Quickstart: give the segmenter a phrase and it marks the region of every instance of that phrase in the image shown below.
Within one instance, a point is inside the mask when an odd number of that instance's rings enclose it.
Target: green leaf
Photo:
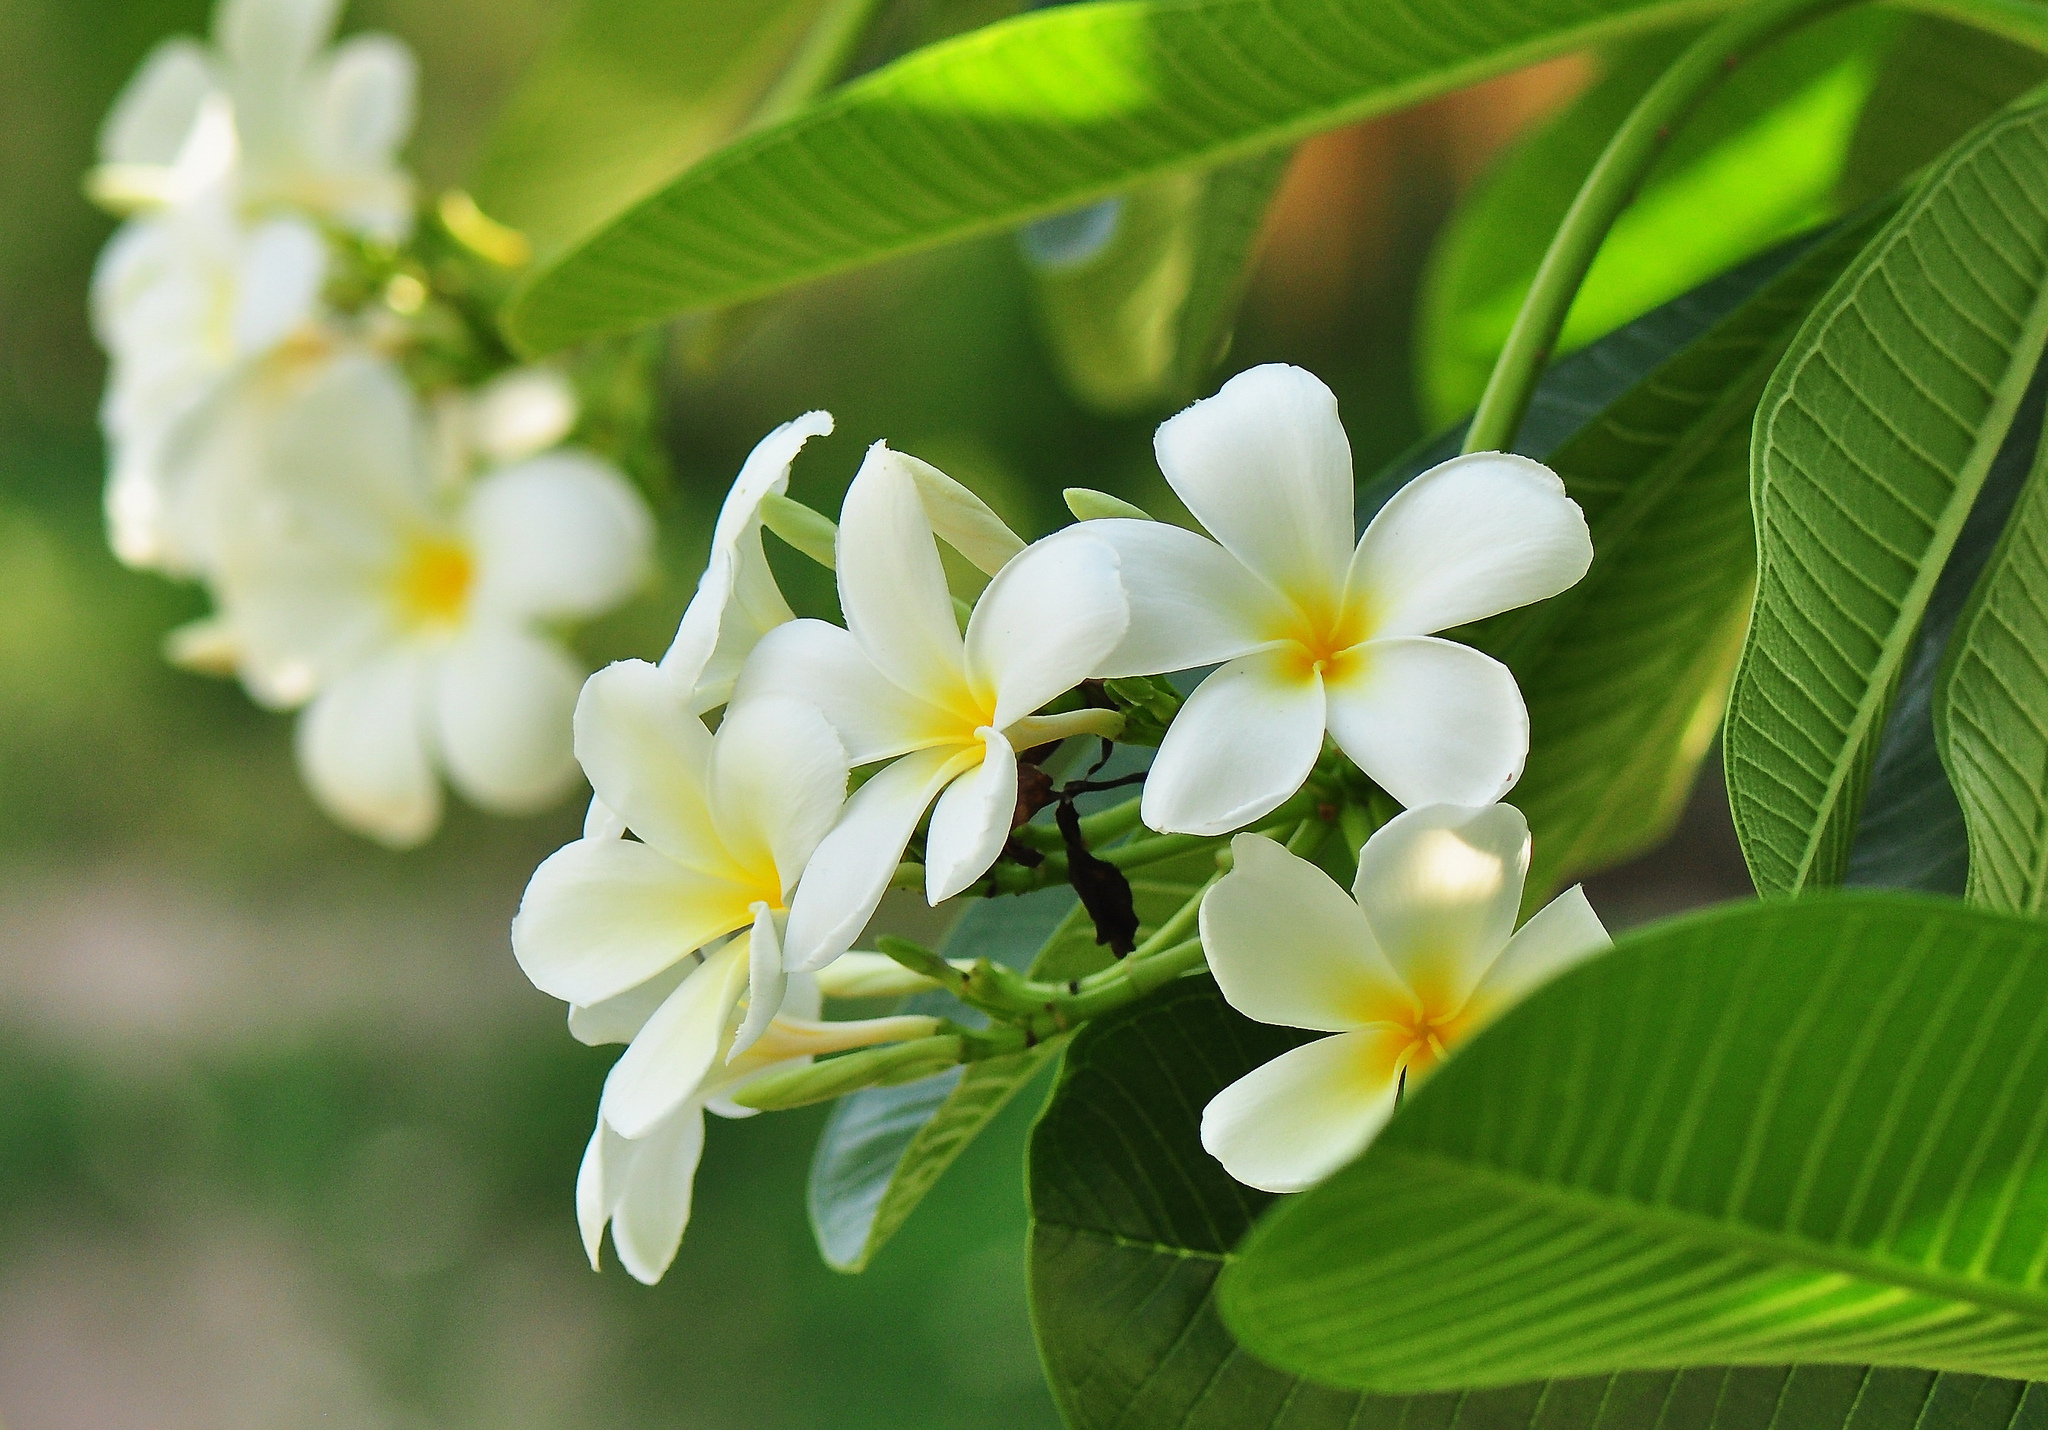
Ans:
[[[2036,449],[2031,472],[1961,618],[1939,679],[1935,723],[1942,761],[1950,776],[1969,833],[1969,898],[1992,907],[2039,914],[2048,895],[2048,667],[2048,457],[2048,444],[2040,443],[2042,412],[2037,402],[2027,434]]]
[[[862,1271],[963,1149],[1059,1050],[1062,1038],[1011,1057],[991,1059],[911,1084],[864,1090],[837,1103],[814,1154],[807,1197],[813,1229],[823,1258],[839,1271]],[[1057,889],[972,904],[941,950],[949,958],[989,957],[1052,982],[1081,977],[1107,965],[1111,955],[1094,941],[1094,927],[1069,890]],[[1138,872],[1132,883],[1143,932],[1178,909],[1216,866],[1208,850]],[[911,1001],[908,1009],[977,1024],[981,1019],[946,995],[930,994]]]
[[[1865,7],[1808,26],[1741,66],[1686,123],[1606,240],[1572,307],[1557,350],[1569,352],[1735,264],[1835,214],[1836,195],[1859,119],[1885,53],[1902,24],[1898,16]],[[1473,408],[1547,246],[1586,175],[1620,122],[1692,35],[1653,36],[1621,48],[1588,92],[1497,162],[1449,221],[1432,255],[1418,308],[1417,365],[1426,409],[1442,422]]]
[[[1405,1393],[1626,1370],[1794,1360],[1883,1364],[2026,1377],[2048,1372],[2048,923],[1921,896],[1834,892],[1796,901],[1740,904],[1625,935],[1612,953],[1568,973],[1479,1035],[1425,1082],[1358,1161],[1265,1219],[1223,1281],[1224,1318],[1256,1356],[1335,1384]]]
[[[1759,586],[1754,616],[1736,680],[1725,737],[1731,807],[1750,871],[1761,892],[1787,893],[1840,882],[1888,707],[1932,592],[2035,368],[2048,327],[2048,104],[2036,99],[1993,119],[1952,151],[1810,317],[1774,376],[1758,414],[1752,447],[1752,496],[1759,541]]]
[[[472,180],[472,193],[487,214],[525,233],[543,259],[558,254],[719,147],[739,131],[798,48],[827,0],[729,0],[687,5],[665,0],[582,0],[523,78],[494,128]]]
[[[1047,343],[1069,393],[1086,406],[1108,413],[1129,412],[1188,399],[1222,354],[1265,213],[1291,153],[1283,149],[1199,174],[1175,174],[1085,209],[1038,222],[1018,234]]]
[[[1124,1014],[1091,1025],[1077,1036],[1030,1145],[1031,1297],[1040,1346],[1061,1411],[1076,1430],[1610,1430],[2012,1430],[2043,1411],[2039,1391],[2018,1382],[1854,1366],[1759,1367],[1633,1373],[1465,1393],[1392,1397],[1335,1390],[1268,1367],[1240,1349],[1216,1313],[1215,1284],[1245,1231],[1276,1198],[1233,1182],[1199,1146],[1199,1111],[1222,1086],[1300,1041],[1304,1034],[1250,1022],[1227,1007],[1206,976],[1185,980]]]
[[[1368,14],[1343,0],[1115,0],[1031,13],[920,51],[848,85],[785,123],[742,140],[645,199],[531,281],[507,317],[518,342],[536,351],[758,296],[858,265],[1079,207],[1176,170],[1226,163],[1556,54],[1718,13],[1719,0],[1538,0],[1506,7],[1459,0]]]

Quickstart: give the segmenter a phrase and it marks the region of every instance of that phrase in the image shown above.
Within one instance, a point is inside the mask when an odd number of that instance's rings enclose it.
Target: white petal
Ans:
[[[1233,869],[1203,898],[1198,923],[1208,965],[1227,1001],[1246,1016],[1265,1023],[1331,1032],[1347,1031],[1390,1019],[1412,1016],[1416,1003],[1382,952],[1361,909],[1323,871],[1264,836],[1240,834],[1232,841]]]
[[[314,226],[297,218],[282,217],[266,220],[251,231],[244,243],[231,328],[238,353],[251,357],[263,355],[314,317],[327,267],[327,246]]]
[[[1316,377],[1296,367],[1269,363],[1235,376],[1215,396],[1197,403],[1160,426],[1154,445],[1163,474],[1198,520],[1233,555],[1275,588],[1312,606],[1334,607],[1353,548],[1352,457],[1333,394]]]
[[[656,1285],[675,1257],[691,1212],[694,1177],[704,1142],[704,1116],[700,1107],[687,1104],[635,1145],[612,1214],[612,1236],[622,1266],[641,1284]]]
[[[295,744],[302,776],[318,802],[337,822],[394,847],[411,847],[431,836],[440,819],[441,796],[428,749],[430,682],[418,656],[399,651],[338,679],[318,696],[298,721]]]
[[[578,418],[578,401],[573,385],[559,369],[544,365],[531,365],[504,372],[478,389],[467,405],[469,435],[486,459],[498,463],[515,463],[553,448],[567,437]]]
[[[932,530],[922,507],[914,478],[899,455],[880,442],[871,447],[844,500],[836,544],[838,586],[847,627],[876,667],[893,683],[926,699],[951,707],[964,690],[964,649]]]
[[[991,578],[1025,548],[1026,543],[975,493],[931,464],[904,453],[893,453],[915,480],[923,506],[934,533]]]
[[[621,1178],[630,1146],[599,1118],[580,1165],[575,1187],[575,1203],[579,1228],[586,1255],[593,1270],[600,1270],[603,1234],[617,1200],[616,1187]]]
[[[717,949],[663,1003],[613,1067],[606,1080],[600,1106],[603,1117],[625,1137],[645,1136],[669,1113],[693,1096],[716,1063],[732,1014],[746,988],[750,939],[742,934]]]
[[[784,936],[786,963],[794,971],[815,971],[852,946],[878,905],[921,817],[942,788],[958,773],[956,751],[940,748],[905,755],[870,778],[848,801],[838,823],[819,845],[795,891]]]
[[[587,679],[574,713],[575,752],[598,798],[643,840],[677,861],[723,877],[735,871],[711,816],[709,788],[712,737],[698,717],[689,712],[684,691],[661,669],[640,661],[622,661]]]
[[[1395,1061],[1406,1034],[1375,1029],[1332,1035],[1287,1052],[1226,1087],[1203,1109],[1201,1143],[1240,1182],[1270,1192],[1298,1192],[1326,1178],[1361,1153],[1395,1109],[1398,1070]]]
[[[216,43],[240,67],[295,80],[298,71],[316,55],[334,31],[342,0],[223,0],[214,17],[213,30]]]
[[[885,678],[849,633],[822,620],[802,619],[782,624],[760,638],[731,692],[734,707],[777,697],[815,706],[839,734],[852,764],[863,765],[913,751],[961,734],[960,717],[918,699]]]
[[[167,166],[174,162],[197,118],[201,102],[216,83],[205,49],[189,38],[179,37],[160,41],[120,93],[102,125],[99,136],[99,158],[107,163]]]
[[[780,698],[747,702],[730,708],[713,742],[710,786],[713,811],[724,844],[744,867],[777,871],[780,890],[786,896],[838,815],[845,798],[849,769],[846,752],[830,725],[813,706]]]
[[[982,730],[984,753],[979,765],[954,779],[939,797],[933,811],[926,842],[926,879],[928,902],[934,906],[959,893],[988,871],[1008,840],[1019,794],[1016,757],[1007,739],[992,727]]]
[[[590,1004],[569,1006],[566,1022],[571,1035],[587,1046],[629,1043],[672,991],[702,961],[697,955],[687,955],[644,982],[613,996]]]
[[[1441,804],[1409,809],[1375,832],[1360,850],[1353,894],[1388,958],[1406,981],[1435,1010],[1459,1009],[1507,943],[1514,928],[1530,857],[1529,826],[1520,811],[1502,803],[1475,808]]]
[[[1080,683],[1098,667],[1122,638],[1130,618],[1115,551],[1080,528],[1029,548],[997,572],[975,607],[964,636],[968,679],[985,699],[994,695],[993,726],[1004,728]]]
[[[765,903],[755,905],[755,916],[749,939],[749,963],[746,1014],[723,1061],[730,1064],[755,1044],[781,1009],[788,977],[773,914]]]
[[[646,577],[652,552],[653,524],[645,504],[627,480],[609,464],[585,452],[558,449],[491,474],[477,484],[462,518],[479,563],[474,603],[480,610],[517,617],[574,618],[593,616],[615,606]]]
[[[1301,670],[1299,660],[1282,651],[1246,655],[1223,665],[1198,687],[1171,724],[1146,781],[1142,810],[1145,823],[1154,829],[1199,834],[1222,834],[1238,829],[1265,815],[1298,791],[1321,752],[1326,711],[1321,676]]]
[[[1574,885],[1541,909],[1516,932],[1475,989],[1475,1000],[1484,1016],[1493,1016],[1575,965],[1612,947],[1611,939],[1580,885]]]
[[[615,839],[573,841],[545,860],[531,877],[512,927],[513,952],[526,976],[542,991],[576,1005],[591,1006],[638,988],[693,952],[752,921],[749,891],[680,866],[643,842]]]
[[[1459,456],[1424,473],[1403,487],[1376,515],[1357,546],[1348,583],[1349,599],[1363,602],[1369,628],[1381,638],[1430,634],[1547,598],[1575,584],[1587,571],[1593,552],[1584,515],[1554,472],[1539,462],[1514,454],[1486,452]]]
[[[327,65],[314,116],[316,145],[325,160],[347,166],[377,165],[390,160],[413,128],[417,66],[409,47],[386,35],[360,34],[338,45]]]
[[[615,839],[625,835],[627,828],[626,823],[594,794],[586,811],[582,835],[586,839]]]
[[[1081,532],[1112,547],[1118,557],[1131,617],[1122,640],[1091,674],[1106,677],[1158,674],[1221,663],[1266,645],[1285,620],[1281,598],[1236,558],[1208,538],[1166,523],[1128,519],[1104,519],[1087,522]],[[1047,541],[1070,540],[1063,531]]]
[[[441,759],[456,790],[481,808],[508,814],[531,813],[559,801],[576,778],[571,724],[584,674],[556,643],[507,626],[470,630],[447,647],[438,663],[436,708]]]
[[[765,631],[793,618],[776,587],[761,548],[759,506],[765,495],[786,491],[790,466],[808,439],[833,431],[832,414],[814,410],[774,429],[750,453],[722,505],[705,570],[662,664],[694,690],[702,690],[705,710],[723,699],[751,649]]]
[[[1356,669],[1329,683],[1329,732],[1346,755],[1399,802],[1408,807],[1437,803],[1483,806],[1501,798],[1520,776],[1528,752],[1528,716],[1512,673],[1501,663],[1469,647],[1431,636],[1371,641],[1356,649]]]

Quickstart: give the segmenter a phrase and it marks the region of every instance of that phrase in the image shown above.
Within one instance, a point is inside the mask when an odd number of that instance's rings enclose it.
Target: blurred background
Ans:
[[[0,823],[0,1418],[9,1430],[236,1430],[246,1427],[852,1427],[1055,1426],[1024,1316],[1021,1142],[1038,1094],[1024,1094],[862,1278],[837,1277],[818,1263],[803,1216],[803,1174],[822,1113],[714,1123],[683,1255],[658,1289],[586,1267],[575,1234],[570,1188],[611,1051],[582,1048],[513,965],[504,932],[531,868],[579,828],[581,798],[530,822],[456,812],[427,849],[397,856],[338,831],[313,809],[292,772],[289,719],[258,711],[234,686],[170,669],[158,655],[163,633],[202,609],[196,592],[118,567],[104,547],[94,413],[103,371],[84,319],[88,272],[112,224],[79,196],[99,117],[150,45],[169,32],[204,32],[202,0],[0,0]],[[1110,421],[1069,403],[1043,357],[1015,244],[999,237],[820,285],[759,314],[712,374],[677,365],[669,384],[661,582],[584,640],[591,662],[663,650],[702,561],[709,519],[747,447],[775,422],[822,405],[840,424],[801,460],[792,494],[830,509],[868,442],[881,435],[966,479],[1027,533],[1063,520],[1058,489],[1082,483],[1161,503],[1148,440],[1159,410]],[[1423,435],[1409,359],[1417,287],[1430,243],[1453,203],[1506,141],[1578,92],[1589,66],[1569,59],[1304,146],[1269,220],[1226,370],[1279,358],[1312,367],[1337,389],[1361,470]],[[424,84],[412,161],[430,190],[460,182],[503,95],[562,14],[560,0],[386,0],[348,5],[344,27],[393,30],[418,51]],[[1595,900],[1617,925],[1748,891],[1711,769],[1672,847],[1596,883]]]

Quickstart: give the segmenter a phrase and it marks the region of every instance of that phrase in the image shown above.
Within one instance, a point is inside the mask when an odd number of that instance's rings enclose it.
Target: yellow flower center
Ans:
[[[474,581],[474,563],[467,549],[456,541],[435,537],[415,541],[401,564],[394,582],[397,603],[406,623],[416,627],[456,624],[463,618]]]
[[[1289,674],[1304,680],[1319,673],[1327,682],[1357,675],[1365,662],[1358,648],[1372,633],[1362,603],[1354,601],[1340,609],[1292,607],[1274,632],[1274,638],[1288,642],[1281,650]]]
[[[1418,1012],[1400,1019],[1398,1025],[1405,1036],[1405,1042],[1396,1058],[1396,1066],[1413,1078],[1426,1073],[1447,1056],[1450,1048],[1470,1033],[1472,1025],[1470,1011],[1463,1007],[1449,1011],[1425,1002]]]

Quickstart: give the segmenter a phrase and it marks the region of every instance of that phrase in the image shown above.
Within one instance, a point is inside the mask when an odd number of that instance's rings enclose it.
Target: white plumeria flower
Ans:
[[[191,190],[180,164],[196,131],[210,122],[210,111],[225,111],[233,133],[232,179],[237,202],[251,213],[287,208],[316,215],[369,238],[396,243],[409,233],[413,219],[413,183],[395,159],[412,126],[415,65],[409,49],[392,37],[365,33],[323,52],[338,19],[340,0],[222,0],[215,11],[212,49],[186,38],[167,40],[155,49],[117,100],[100,133],[101,164],[88,181],[93,194],[111,207],[128,210],[179,204]]]
[[[599,1269],[604,1228],[609,1223],[620,1262],[643,1284],[657,1283],[674,1259],[690,1215],[695,1171],[703,1148],[706,1111],[733,1118],[754,1115],[755,1110],[731,1102],[731,1096],[754,1077],[807,1065],[814,1056],[923,1035],[934,1028],[936,1019],[909,1016],[847,1022],[818,1022],[821,989],[818,978],[800,973],[790,977],[781,1009],[752,1047],[730,1060],[714,1057],[702,1079],[675,1107],[638,1138],[625,1138],[601,1112],[576,1179],[576,1207],[580,1231],[592,1268]],[[638,1031],[638,1023],[620,1026],[613,1037],[585,1041],[630,1041]]]
[[[1018,792],[1017,753],[1075,734],[1102,730],[1106,712],[1033,713],[1083,680],[1123,635],[1128,612],[1112,550],[1081,535],[1027,548],[999,566],[961,633],[912,461],[877,442],[847,492],[836,542],[838,587],[847,630],[816,620],[792,620],[765,635],[739,677],[734,707],[764,697],[793,697],[819,708],[838,731],[855,765],[892,761],[862,786],[815,855],[791,910],[787,946],[791,969],[820,967],[850,947],[878,903],[925,810],[932,809],[925,856],[927,898],[933,905],[962,891],[989,870],[1009,837]]]
[[[210,556],[210,530],[197,514],[221,483],[211,474],[218,463],[185,460],[190,449],[211,440],[211,410],[242,377],[273,357],[295,367],[324,353],[330,341],[321,328],[320,294],[329,259],[325,242],[309,222],[282,215],[246,227],[218,200],[204,196],[194,203],[125,224],[107,245],[95,267],[91,304],[95,331],[111,357],[109,380],[100,415],[112,458],[106,504],[113,549],[128,564],[189,575],[204,568]]]
[[[1514,807],[1496,804],[1480,808],[1434,805],[1403,812],[1374,834],[1361,850],[1352,899],[1316,866],[1262,836],[1241,833],[1233,842],[1234,867],[1205,897],[1198,919],[1207,962],[1229,1004],[1256,1021],[1335,1034],[1287,1052],[1223,1089],[1203,1111],[1201,1142],[1239,1182],[1273,1192],[1310,1187],[1358,1155],[1392,1114],[1403,1088],[1427,1073],[1451,1048],[1547,980],[1610,946],[1606,932],[1577,885],[1514,929],[1530,858],[1527,822]]]
[[[640,497],[615,469],[587,454],[562,449],[490,473],[459,493],[437,492],[429,470],[423,416],[402,376],[383,360],[358,354],[337,360],[281,427],[266,464],[275,475],[224,526],[215,586],[224,618],[240,648],[244,681],[259,700],[285,706],[313,697],[297,728],[301,769],[316,798],[342,823],[398,847],[418,843],[436,828],[442,807],[437,768],[474,804],[502,813],[530,812],[558,798],[575,776],[569,722],[583,672],[542,624],[596,615],[618,603],[641,581],[651,556],[652,522]]]
[[[795,618],[778,586],[763,549],[761,505],[766,496],[786,493],[791,465],[809,438],[831,434],[834,419],[828,411],[811,411],[774,429],[753,448],[724,500],[714,528],[709,559],[660,668],[683,690],[692,713],[705,714],[728,702],[738,672],[764,632]],[[585,821],[586,838],[618,837],[625,823],[595,795]]]
[[[779,699],[729,714],[713,737],[677,685],[649,663],[626,660],[591,677],[577,703],[575,749],[597,795],[638,838],[581,838],[548,857],[530,881],[512,930],[514,953],[534,985],[585,1012],[571,1027],[586,1040],[606,1037],[620,1019],[647,1019],[606,1085],[604,1117],[626,1139],[643,1137],[703,1080],[742,1000],[749,1011],[726,1056],[746,1052],[780,1008],[786,979],[781,937],[791,891],[843,804],[849,767],[843,746],[818,711]]]
[[[1330,390],[1305,370],[1270,364],[1247,371],[1159,427],[1154,446],[1167,481],[1216,540],[1164,523],[1127,519],[1090,520],[1080,528],[1118,551],[1132,610],[1128,633],[1095,674],[1108,677],[1158,674],[1222,663],[1188,700],[1166,734],[1145,786],[1142,816],[1155,829],[1201,834],[1226,833],[1264,816],[1300,788],[1328,736],[1402,805],[1491,802],[1518,779],[1528,747],[1527,712],[1510,671],[1482,653],[1431,634],[1557,594],[1582,577],[1592,557],[1584,516],[1550,469],[1519,455],[1479,452],[1444,463],[1404,486],[1353,545],[1353,481],[1348,443]]]

